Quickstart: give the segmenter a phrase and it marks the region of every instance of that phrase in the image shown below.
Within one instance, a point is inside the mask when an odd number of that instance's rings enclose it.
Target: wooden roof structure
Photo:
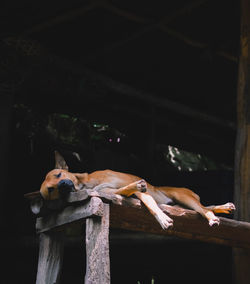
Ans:
[[[60,5],[55,1],[39,1],[35,3],[29,0],[21,3],[15,0],[4,4],[1,10],[2,32],[3,64],[15,69],[15,76],[19,72],[15,88],[18,100],[46,111],[64,112],[81,115],[84,119],[92,119],[99,120],[136,135],[131,127],[136,122],[138,127],[146,123],[153,124],[151,132],[157,133],[154,138],[159,143],[174,145],[183,149],[211,156],[232,166],[234,157],[234,142],[236,122],[235,102],[236,98],[239,31],[239,5],[237,0],[222,0],[217,2],[206,0],[148,1],[142,5],[141,1],[126,1],[86,0],[60,1]],[[8,51],[11,47],[28,57],[30,61],[35,61],[32,68],[26,65],[14,67],[12,55],[6,55],[6,45]],[[67,99],[69,92],[74,103],[67,105],[57,103]],[[43,63],[37,70],[37,55]],[[7,88],[9,82],[3,82],[2,87]],[[50,100],[50,109],[45,104],[46,100]],[[172,135],[164,135],[162,130]],[[84,104],[89,106],[82,111]],[[93,117],[92,107],[96,110]]]

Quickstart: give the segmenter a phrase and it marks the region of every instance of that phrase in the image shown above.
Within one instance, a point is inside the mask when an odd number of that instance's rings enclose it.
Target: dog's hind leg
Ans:
[[[235,209],[236,209],[234,204],[230,202],[227,203],[222,205],[218,205],[206,206],[207,209],[211,210],[215,213],[231,214]]]
[[[204,206],[200,203],[200,199],[199,196],[190,190],[185,188],[180,188],[180,189],[176,191],[174,195],[174,199],[181,204],[185,205],[186,206],[191,209],[195,210],[208,220],[210,226],[212,226],[215,224],[219,225],[220,221],[219,218],[214,215],[214,213],[222,213],[229,214],[236,209],[233,203],[227,203],[223,205],[219,205],[215,206],[216,205],[208,206]]]
[[[214,214],[212,209],[204,207],[200,202],[198,197],[197,199],[196,196],[193,195],[188,193],[189,194],[185,194],[186,193],[184,190],[184,195],[178,200],[180,203],[189,208],[194,210],[199,213],[205,218],[208,220],[210,226],[217,225],[219,225],[220,221],[220,219],[216,216]]]
[[[219,225],[220,221],[220,219],[216,216],[215,216],[212,208],[206,207],[201,204],[199,196],[189,189],[185,188],[170,188],[166,189],[162,188],[161,190],[164,191],[162,192],[167,191],[172,199],[177,203],[186,207],[194,210],[199,213],[205,218],[208,220],[210,226],[212,226],[215,224]]]

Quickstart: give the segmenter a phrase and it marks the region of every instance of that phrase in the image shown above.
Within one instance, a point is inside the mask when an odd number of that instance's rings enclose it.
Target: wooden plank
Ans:
[[[86,189],[74,192],[71,192],[67,198],[67,202],[72,203],[84,200],[90,197],[96,197],[103,198],[101,199],[108,202],[110,201],[113,203],[118,205],[129,206],[140,208],[141,204],[140,200],[133,198],[129,198],[116,194],[114,194],[106,193],[100,190],[96,190],[96,188],[92,189]],[[105,190],[105,187],[103,187],[102,190]]]
[[[91,216],[102,216],[102,203],[99,198],[101,198],[105,201],[112,201],[111,214],[111,226],[115,228],[120,228],[137,231],[141,231],[151,233],[176,236],[189,239],[198,240],[220,244],[229,245],[235,247],[250,248],[250,224],[245,222],[241,222],[225,218],[221,218],[221,223],[219,227],[210,227],[205,219],[194,211],[166,205],[162,209],[174,219],[174,227],[168,231],[163,231],[155,219],[144,206],[141,211],[141,202],[133,198],[125,198],[121,196],[112,194],[101,193],[94,190],[87,190],[87,196],[84,192],[80,192],[84,198],[91,197],[92,203],[95,198],[97,203],[93,206],[88,207],[89,202],[85,201],[76,202],[82,198],[78,198],[74,193],[74,198],[71,205],[58,212],[45,217],[37,218],[37,232],[43,232],[59,226]],[[128,206],[120,206],[125,204]]]
[[[30,201],[30,207],[32,212],[37,215],[42,214],[51,213],[51,210],[57,210],[61,209],[67,205],[67,203],[71,203],[80,202],[86,200],[91,197],[99,197],[103,200],[107,202],[111,202],[118,205],[125,206],[129,206],[139,208],[141,207],[141,203],[139,199],[133,198],[129,198],[116,194],[110,194],[100,191],[95,190],[95,189],[86,189],[74,192],[71,192],[65,200],[61,200],[61,199],[49,201],[44,201],[40,194],[40,192],[38,191],[25,194],[24,197]]]
[[[111,204],[110,223],[111,228],[120,228],[128,230],[145,232],[171,236],[175,236],[188,239],[197,240],[236,247],[250,248],[250,224],[246,222],[241,222],[226,218],[221,217],[219,226],[210,227],[207,221],[197,213],[194,211],[165,205],[165,209],[170,217],[174,220],[174,225],[171,229],[163,230],[152,215],[148,211],[144,206],[141,210],[134,208],[126,208]]]
[[[110,269],[109,246],[109,221],[110,217],[109,210],[110,204],[104,204],[103,216],[100,218],[88,218],[86,221],[86,257],[87,263],[86,267],[85,284],[94,284],[98,283],[105,284],[110,284]]]
[[[64,251],[63,241],[59,234],[51,233],[43,233],[40,235],[39,252],[38,269],[37,273],[36,284],[59,284],[62,264],[63,258],[63,249]]]
[[[36,225],[36,229],[38,233],[44,232],[57,227],[82,219],[93,216],[99,216],[99,217],[103,215],[103,203],[100,198],[94,197],[84,204],[80,204],[73,206],[69,206],[63,209],[62,211],[54,213],[50,215],[38,218],[37,217]]]
[[[88,192],[89,196],[94,196],[102,198],[102,200],[110,201],[114,204],[122,206],[126,206],[138,208],[141,208],[141,201],[138,199],[130,197],[126,197],[116,194],[110,194],[100,191],[98,191],[98,192],[94,190],[95,191],[90,191]]]
[[[250,144],[250,0],[241,0],[241,26],[240,51],[238,81],[237,108],[237,133],[235,157],[235,202],[237,210],[235,216],[239,220],[250,221]],[[246,284],[250,282],[250,250],[235,249],[233,250],[234,262],[234,279],[235,283]]]
[[[87,190],[83,189],[85,190],[81,190],[74,192],[69,193],[69,194],[66,199],[67,202],[72,203],[82,201],[87,199],[88,197],[89,199],[89,195],[87,191]]]

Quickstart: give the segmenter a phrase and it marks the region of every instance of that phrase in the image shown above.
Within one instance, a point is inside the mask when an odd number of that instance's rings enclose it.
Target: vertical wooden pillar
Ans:
[[[238,118],[235,163],[235,202],[237,210],[235,216],[236,219],[250,222],[250,0],[241,0],[241,26],[240,49],[238,84],[237,107],[237,114]],[[235,283],[245,284],[250,283],[250,250],[238,249],[233,249],[234,263],[234,277]]]
[[[110,209],[108,204],[104,204],[104,211],[102,217],[98,217],[90,218],[86,219],[86,263],[87,261],[86,267],[85,284],[98,284],[96,283],[105,284],[110,284],[110,269],[109,246],[109,221]]]
[[[39,253],[38,268],[37,275],[36,284],[59,284],[62,264],[63,258],[63,253],[64,247],[62,238],[60,238],[60,235],[53,233],[41,233],[40,236]]]
[[[0,90],[0,127],[1,131],[0,140],[0,161],[1,159],[0,168],[0,173],[1,187],[3,191],[8,185],[8,180],[6,176],[8,171],[9,151],[10,140],[11,132],[11,125],[12,103],[12,96],[13,96],[11,92],[5,92]],[[6,200],[8,200],[8,194],[7,196],[5,191],[1,192],[1,200],[0,204],[1,210],[1,227],[3,228],[7,219],[4,213],[6,208],[5,203],[6,205]]]
[[[155,124],[156,110],[154,106],[152,106],[151,109],[151,113],[150,120],[148,126],[148,154],[147,175],[151,178],[155,179],[156,174],[155,169],[154,163],[155,163],[155,150],[156,129]]]

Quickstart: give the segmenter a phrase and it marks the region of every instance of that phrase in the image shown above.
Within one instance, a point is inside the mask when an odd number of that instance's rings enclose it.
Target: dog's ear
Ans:
[[[77,179],[80,185],[81,184],[85,184],[88,180],[88,173],[74,173],[74,174]]]
[[[64,159],[57,150],[56,152],[55,150],[55,169],[63,169],[68,171],[69,168]]]

